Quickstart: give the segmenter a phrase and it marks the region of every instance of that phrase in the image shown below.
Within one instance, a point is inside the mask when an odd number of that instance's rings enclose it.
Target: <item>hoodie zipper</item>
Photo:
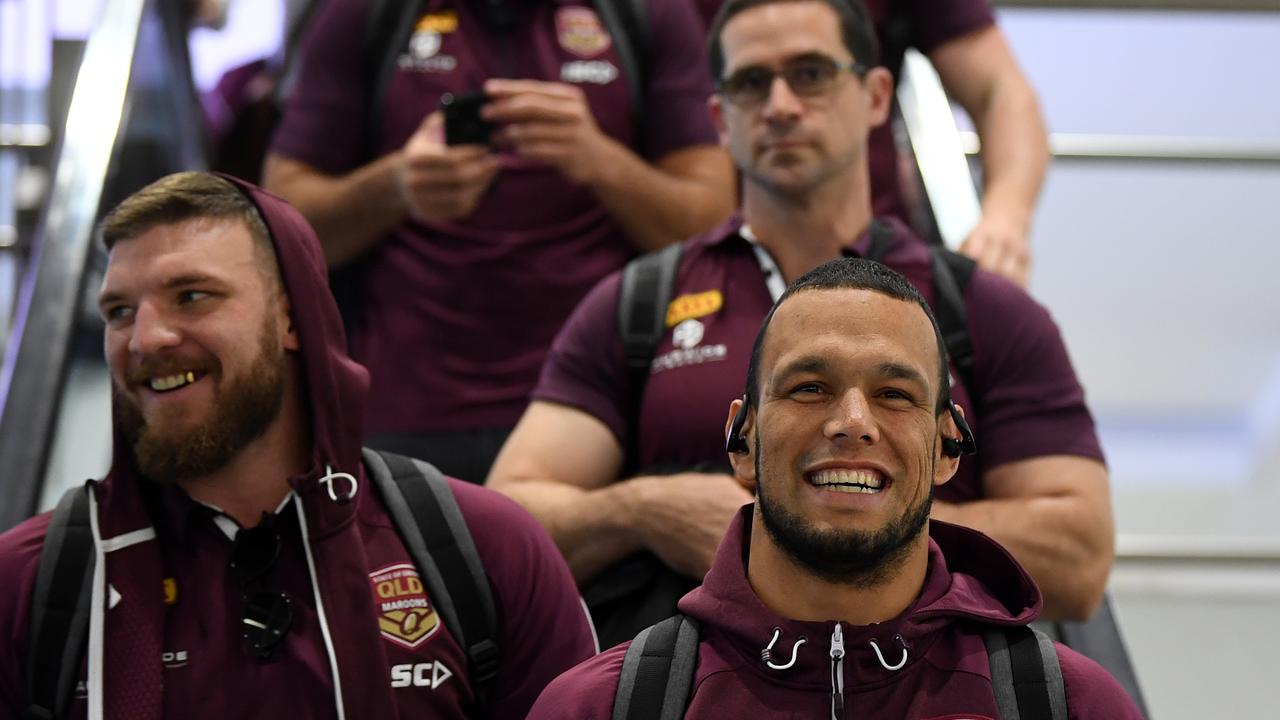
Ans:
[[[845,651],[841,625],[836,623],[832,634],[830,651],[832,680],[832,720],[841,720],[844,716],[844,706],[843,659],[845,655]]]

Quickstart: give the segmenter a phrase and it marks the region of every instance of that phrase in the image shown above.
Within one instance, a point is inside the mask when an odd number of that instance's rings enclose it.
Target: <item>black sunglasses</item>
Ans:
[[[262,521],[256,527],[240,529],[232,543],[231,569],[241,582],[242,616],[242,638],[250,652],[259,659],[268,659],[287,634],[292,624],[293,614],[290,597],[282,592],[267,590],[263,587],[265,578],[280,557],[281,539],[275,527],[275,517],[264,513]]]
[[[771,93],[775,78],[781,75],[792,92],[799,97],[817,97],[829,93],[834,87],[841,71],[849,71],[860,77],[865,76],[871,67],[856,62],[842,63],[830,58],[821,56],[807,56],[786,61],[780,70],[759,66],[751,66],[740,69],[718,82],[718,90],[729,103],[742,107],[754,107],[763,104]]]

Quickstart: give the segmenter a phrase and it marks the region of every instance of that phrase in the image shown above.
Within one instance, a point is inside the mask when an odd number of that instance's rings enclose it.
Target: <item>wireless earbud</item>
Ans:
[[[742,403],[732,419],[725,443],[725,451],[730,454],[746,454],[750,452],[748,442],[742,434],[742,428],[745,423],[747,414],[747,401],[744,394]]]
[[[944,454],[950,457],[957,458],[964,454],[973,454],[977,453],[976,439],[970,427],[964,417],[960,412],[954,401],[948,401],[948,409],[952,418],[960,433],[959,439],[947,438],[942,439],[942,449]]]

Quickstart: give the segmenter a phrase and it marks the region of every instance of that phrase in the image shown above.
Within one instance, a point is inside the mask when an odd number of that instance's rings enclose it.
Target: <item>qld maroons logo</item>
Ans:
[[[598,55],[610,47],[611,39],[594,10],[584,7],[561,7],[556,14],[557,37],[561,46],[566,50],[580,57],[590,58]]]
[[[379,627],[384,638],[409,649],[414,649],[435,633],[439,626],[439,618],[430,603],[420,576],[411,563],[401,563],[382,568],[371,573],[370,577]]]

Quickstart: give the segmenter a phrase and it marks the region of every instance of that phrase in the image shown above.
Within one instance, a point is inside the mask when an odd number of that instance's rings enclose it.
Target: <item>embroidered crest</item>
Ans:
[[[401,563],[379,569],[370,574],[379,627],[384,638],[409,649],[417,648],[439,628],[439,618],[430,603],[417,570],[411,563]]]
[[[586,7],[563,7],[558,10],[556,16],[557,37],[562,47],[569,52],[581,57],[588,58],[598,55],[611,47],[611,39],[594,10]]]

